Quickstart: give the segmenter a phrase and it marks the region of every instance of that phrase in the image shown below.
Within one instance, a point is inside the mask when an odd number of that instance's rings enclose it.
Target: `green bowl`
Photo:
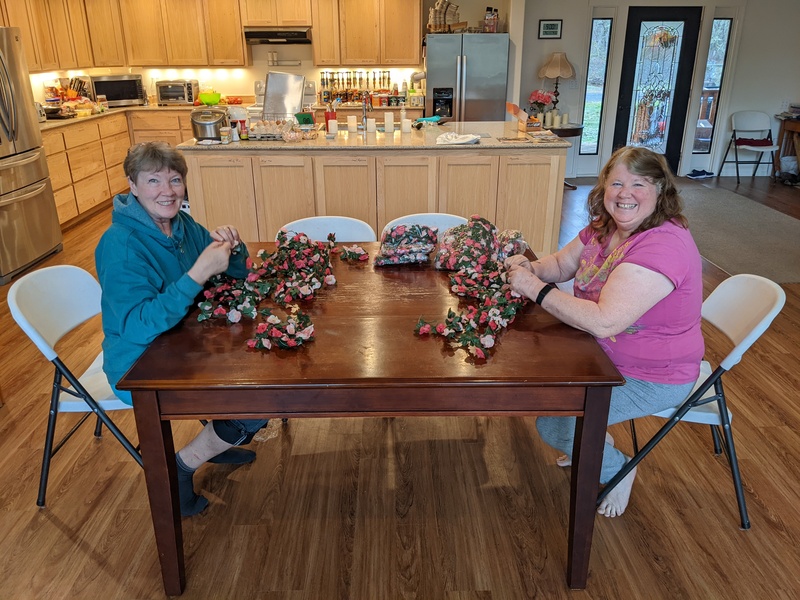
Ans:
[[[198,94],[198,99],[204,104],[208,106],[214,105],[218,104],[221,97],[221,93],[210,93],[206,92]]]

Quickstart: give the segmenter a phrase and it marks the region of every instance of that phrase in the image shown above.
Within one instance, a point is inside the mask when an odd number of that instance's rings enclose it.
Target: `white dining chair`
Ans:
[[[138,451],[107,415],[109,411],[133,409],[116,397],[103,371],[103,352],[99,353],[89,367],[80,375],[74,374],[61,359],[55,348],[63,336],[101,312],[101,287],[95,278],[85,270],[73,265],[59,265],[40,269],[25,275],[13,283],[8,294],[8,305],[13,318],[38,349],[55,367],[54,377],[51,387],[50,404],[37,503],[40,507],[44,506],[51,459],[93,412],[97,417],[95,436],[100,438],[102,425],[106,426],[141,467],[142,459]],[[86,414],[54,445],[57,414],[66,412]]]
[[[740,513],[741,529],[749,529],[750,525],[734,443],[731,425],[732,413],[728,408],[722,384],[722,376],[740,362],[743,355],[766,330],[783,307],[786,297],[784,290],[777,284],[763,277],[749,274],[738,274],[721,282],[703,303],[701,313],[703,318],[726,336],[733,345],[732,349],[714,370],[708,361],[702,361],[699,377],[689,397],[678,407],[665,410],[651,415],[668,420],[643,448],[639,451],[633,421],[630,422],[635,454],[622,470],[610,480],[598,497],[598,504],[680,421],[710,425],[715,455],[725,452],[730,468]]]
[[[303,233],[313,240],[320,241],[325,241],[330,233],[334,233],[337,242],[373,242],[377,241],[375,230],[367,223],[361,220],[344,216],[314,216],[296,220],[286,224],[281,229],[296,233]]]
[[[418,213],[402,216],[392,220],[384,226],[381,236],[394,227],[402,224],[409,225],[424,225],[433,228],[437,228],[439,233],[443,233],[447,229],[460,225],[468,223],[466,218],[456,215],[445,213],[432,213]]]
[[[765,152],[770,152],[772,160],[769,164],[771,175],[774,170],[772,166],[775,162],[775,152],[781,148],[772,140],[771,118],[768,114],[760,111],[736,111],[731,114],[731,123],[732,133],[717,176],[721,174],[723,168],[726,163],[735,162],[737,182],[740,183],[739,164],[754,164],[753,176],[755,176]],[[757,153],[757,160],[742,160],[739,155],[740,150]],[[726,160],[732,147],[734,151],[734,161]]]

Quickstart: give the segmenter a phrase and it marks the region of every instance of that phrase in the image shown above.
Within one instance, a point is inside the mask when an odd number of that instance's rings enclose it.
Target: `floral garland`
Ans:
[[[340,260],[347,261],[364,261],[368,260],[369,256],[367,252],[357,244],[349,247],[345,246],[340,248]]]
[[[456,270],[451,276],[451,291],[458,295],[476,299],[476,305],[470,306],[458,313],[450,309],[444,322],[436,324],[419,319],[414,332],[421,336],[430,334],[444,337],[448,342],[464,348],[476,358],[485,359],[488,350],[494,347],[499,333],[513,322],[517,312],[527,303],[527,299],[512,291],[506,280],[506,270],[502,263],[508,242],[504,245],[498,238],[496,228],[487,220],[474,215],[461,232],[459,248],[450,250],[450,262]]]
[[[264,250],[257,252],[262,264],[257,264],[247,258],[248,275],[243,279],[233,279],[221,274],[209,280],[210,285],[204,292],[205,299],[198,304],[200,311],[198,322],[214,318],[224,318],[231,323],[238,323],[243,316],[254,319],[258,313],[265,319],[257,325],[255,337],[246,341],[250,348],[269,349],[276,345],[281,348],[293,348],[313,339],[313,324],[309,316],[301,311],[294,302],[313,300],[317,291],[324,285],[336,285],[336,279],[332,272],[330,256],[335,249],[335,235],[329,234],[327,242],[313,241],[301,232],[291,236],[285,231],[280,231],[277,237],[277,249],[271,254]],[[257,310],[258,305],[269,296],[279,306],[285,307],[288,317],[283,321],[269,309]]]

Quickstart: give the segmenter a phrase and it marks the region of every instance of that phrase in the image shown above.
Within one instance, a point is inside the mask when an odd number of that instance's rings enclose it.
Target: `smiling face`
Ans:
[[[658,199],[659,191],[657,187],[650,178],[631,173],[624,164],[618,163],[609,173],[606,183],[603,203],[606,210],[615,222],[618,231],[626,238],[630,235],[655,211]]]
[[[180,209],[181,202],[185,196],[185,185],[183,177],[178,172],[171,169],[163,169],[159,171],[142,171],[137,174],[135,182],[129,179],[131,191],[138,200],[140,204],[157,225],[163,229],[177,214]]]

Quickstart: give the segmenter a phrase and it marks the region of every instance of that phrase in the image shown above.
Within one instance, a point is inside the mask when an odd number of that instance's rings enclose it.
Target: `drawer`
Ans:
[[[166,112],[151,114],[140,112],[135,112],[131,114],[131,127],[134,131],[143,130],[180,130],[179,113],[171,112]]]
[[[66,148],[61,130],[51,130],[49,131],[44,131],[41,133],[46,156],[64,151]]]
[[[121,164],[124,160],[130,146],[130,141],[127,130],[123,133],[119,133],[101,141],[104,159],[106,168]]]
[[[61,153],[52,155],[47,157],[48,169],[53,189],[57,190],[71,184],[72,180],[69,164],[66,153]]]
[[[105,167],[101,142],[98,141],[67,151],[67,155],[73,182],[76,183],[94,174],[100,173],[104,175]],[[82,188],[78,187],[78,195],[80,196]]]
[[[192,130],[191,119],[191,113],[183,115],[182,113],[179,117],[180,128],[185,129]]]
[[[98,120],[98,126],[100,133],[102,139],[108,137],[122,133],[128,134],[127,116],[123,113],[119,114],[111,115]]]
[[[59,223],[64,223],[77,216],[78,214],[78,210],[73,187],[71,185],[54,192],[55,203],[59,220]]]
[[[75,184],[76,192],[76,197],[79,213],[82,213],[99,204],[106,201],[110,198],[106,172],[102,169],[94,175],[83,180]]]
[[[100,139],[99,129],[96,121],[91,121],[93,122],[71,125],[63,128],[62,130],[66,147],[68,149],[74,148]]]
[[[129,185],[128,180],[123,171],[122,165],[118,165],[106,170],[106,172],[110,196],[111,196],[129,191]]]

